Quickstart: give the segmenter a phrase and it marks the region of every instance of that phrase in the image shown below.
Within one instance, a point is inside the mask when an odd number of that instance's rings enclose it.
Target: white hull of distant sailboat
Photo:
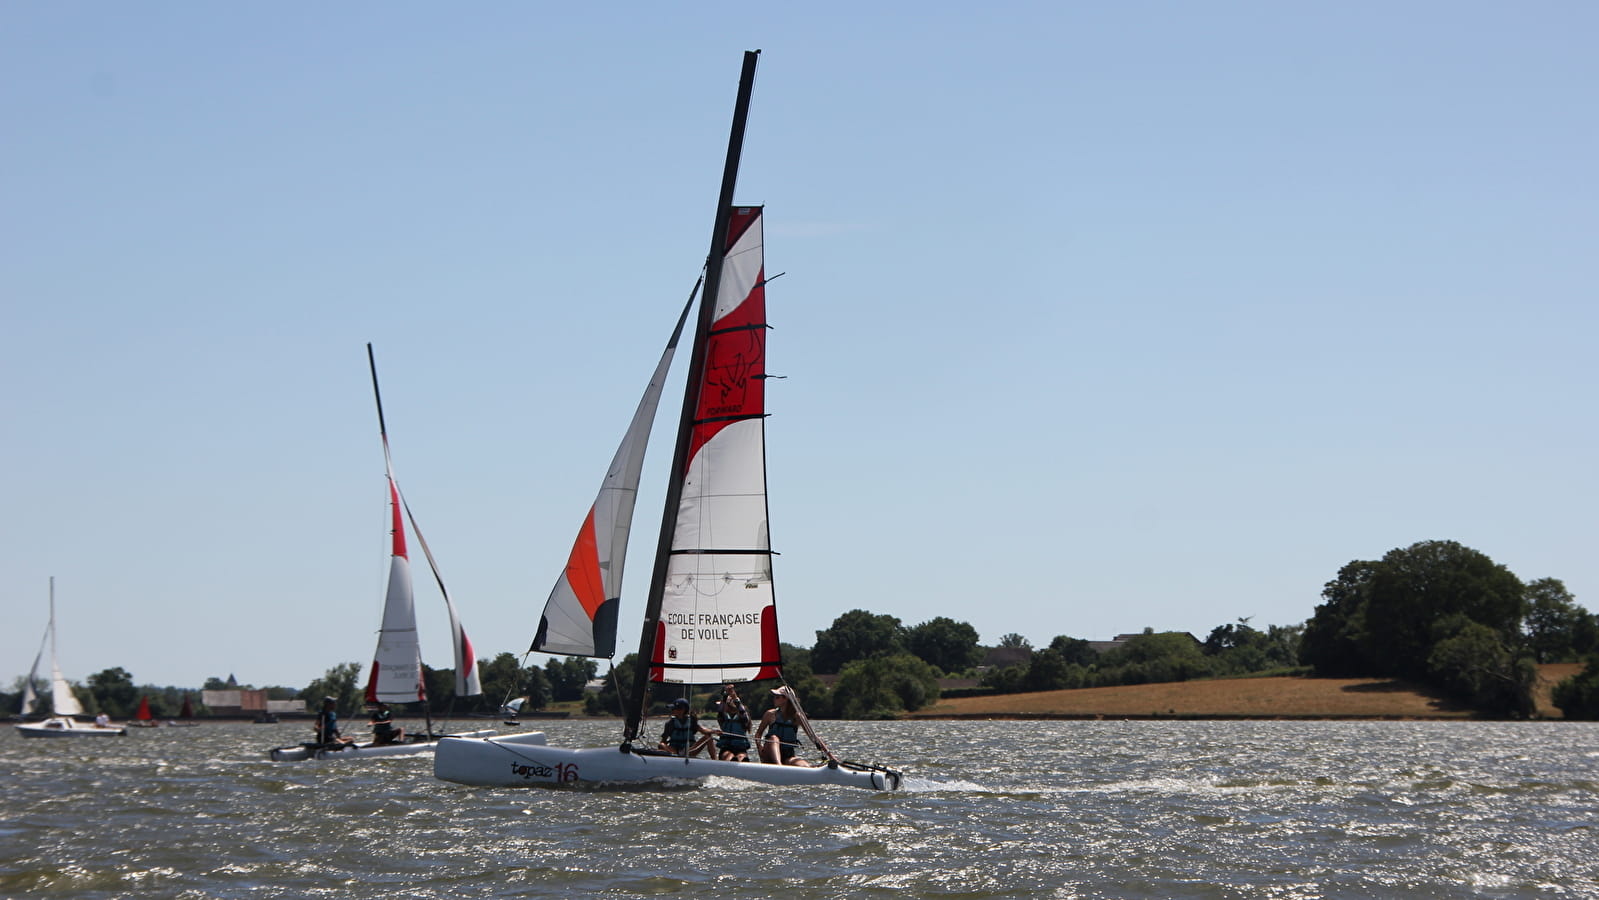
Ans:
[[[466,785],[497,787],[518,787],[575,783],[620,784],[648,782],[668,782],[723,777],[780,786],[834,785],[891,791],[900,787],[900,775],[890,770],[847,763],[810,767],[646,754],[615,748],[564,748],[547,746],[542,731],[485,739],[444,738],[434,758],[434,773],[437,778]]]
[[[18,733],[25,738],[105,737],[124,736],[128,733],[124,725],[101,726],[79,722],[69,717],[53,717],[38,723],[22,723],[15,726]]]

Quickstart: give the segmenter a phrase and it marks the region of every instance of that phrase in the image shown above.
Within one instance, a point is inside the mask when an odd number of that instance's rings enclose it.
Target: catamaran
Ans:
[[[621,746],[573,749],[549,746],[544,732],[440,741],[433,762],[437,778],[470,785],[514,786],[579,782],[630,782],[728,777],[776,785],[836,784],[888,791],[900,787],[901,775],[892,769],[841,760],[800,716],[798,722],[824,757],[811,766],[726,761],[673,754],[636,743],[651,705],[652,684],[706,685],[782,678],[767,515],[764,394],[766,337],[763,208],[731,204],[757,56],[746,52],[699,311],[655,563],[641,633],[639,658]],[[689,308],[685,307],[549,598],[529,651],[613,659],[624,557],[649,429]]]
[[[125,736],[127,732],[124,726],[82,723],[72,717],[84,714],[84,710],[58,666],[54,595],[54,576],[50,580],[50,618],[41,646],[24,687],[21,714],[26,716],[34,712],[38,704],[35,686],[46,645],[50,655],[52,716],[39,723],[20,723],[15,726],[21,736],[27,738],[52,737],[92,737]]]
[[[367,742],[312,741],[269,751],[273,761],[296,761],[310,759],[352,759],[383,756],[415,755],[431,752],[442,735],[435,734],[423,674],[414,603],[414,596],[404,524],[408,519],[432,571],[448,612],[455,658],[455,693],[458,698],[482,694],[474,652],[430,549],[397,486],[387,435],[372,346],[369,342],[367,350],[385,460],[391,527],[391,555],[385,602],[378,641],[365,692],[367,704],[422,702],[426,717],[426,730],[420,734],[405,734],[401,741],[381,742],[376,738]],[[492,729],[454,734],[450,736],[481,737],[493,735]]]

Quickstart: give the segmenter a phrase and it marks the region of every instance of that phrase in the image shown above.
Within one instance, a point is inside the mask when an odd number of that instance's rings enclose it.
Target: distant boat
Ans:
[[[21,723],[14,726],[23,738],[51,737],[101,737],[126,735],[126,728],[121,726],[81,723],[72,717],[84,714],[84,710],[61,672],[58,664],[54,601],[54,576],[50,580],[50,617],[44,638],[25,685],[21,710],[23,717],[33,713],[38,701],[34,688],[46,644],[49,648],[51,673],[52,716],[39,723]]]
[[[397,486],[392,464],[372,346],[369,342],[367,350],[385,460],[391,527],[391,552],[388,585],[378,641],[365,694],[367,704],[421,702],[426,716],[426,730],[421,734],[406,734],[402,743],[327,743],[307,742],[294,746],[275,748],[268,753],[273,761],[296,761],[310,759],[346,759],[431,753],[441,735],[434,733],[423,674],[404,522],[409,520],[444,599],[450,624],[455,658],[455,695],[472,696],[482,694],[473,650],[429,548]],[[464,737],[488,736],[494,732],[487,730],[448,735]]]
[[[163,724],[154,718],[152,714],[149,701],[147,696],[142,696],[134,717],[128,724],[133,727],[156,727]]]
[[[878,790],[898,789],[902,778],[898,771],[839,759],[815,734],[790,692],[782,740],[795,750],[802,729],[825,757],[816,766],[702,759],[658,750],[654,739],[640,742],[642,721],[650,711],[651,682],[683,686],[782,679],[768,529],[765,443],[766,325],[762,207],[733,206],[732,199],[758,50],[745,55],[685,389],[646,609],[621,747],[549,747],[542,732],[441,741],[434,758],[435,777],[463,784],[493,786],[698,779],[712,775],[777,785],[846,785]],[[646,443],[663,382],[686,318],[685,309],[574,543],[566,566],[546,604],[529,652],[613,658],[622,566]]]
[[[177,719],[168,720],[167,725],[170,727],[196,727],[198,723],[193,721],[194,715],[191,701],[189,696],[185,694],[181,709]]]

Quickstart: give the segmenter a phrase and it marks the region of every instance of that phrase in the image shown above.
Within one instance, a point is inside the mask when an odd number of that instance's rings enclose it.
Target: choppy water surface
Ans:
[[[21,740],[8,726],[0,736],[0,897],[264,898],[269,897],[627,897],[684,894],[738,898],[929,897],[1049,897],[1064,898],[1599,897],[1599,725],[1569,723],[1029,722],[923,722],[915,723],[825,723],[824,733],[852,758],[901,764],[913,777],[908,792],[775,788],[732,781],[620,789],[470,789],[433,780],[430,758],[270,764],[264,750],[297,740],[308,726],[227,724],[133,733],[124,739]],[[619,728],[611,722],[544,722],[552,742],[580,745],[615,742]]]

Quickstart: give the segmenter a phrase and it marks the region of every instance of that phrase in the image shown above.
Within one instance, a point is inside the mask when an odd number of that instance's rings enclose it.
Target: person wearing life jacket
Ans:
[[[394,726],[392,712],[386,702],[379,701],[370,718],[374,738],[372,744],[376,746],[400,743],[404,742],[404,729]]]
[[[329,696],[323,698],[322,707],[316,718],[315,729],[317,743],[324,745],[335,745],[338,750],[353,742],[353,738],[344,737],[340,733],[337,723],[336,703],[335,698]]]
[[[694,756],[710,746],[714,733],[700,724],[697,718],[691,715],[688,701],[684,698],[677,698],[672,705],[672,715],[668,719],[663,729],[658,749],[680,756]]]
[[[786,686],[779,686],[771,691],[773,705],[764,715],[754,737],[759,747],[759,754],[762,761],[768,763],[808,767],[812,764],[796,754],[798,750],[799,715]]]
[[[720,735],[717,740],[718,755],[721,760],[747,762],[750,746],[749,731],[753,721],[732,684],[724,685],[721,699],[716,702]]]

